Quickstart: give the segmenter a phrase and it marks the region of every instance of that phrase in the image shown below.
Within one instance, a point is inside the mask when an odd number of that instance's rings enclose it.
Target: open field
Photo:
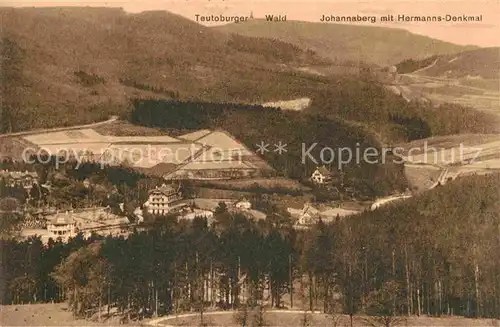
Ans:
[[[101,322],[97,322],[97,318],[88,320],[74,319],[67,309],[67,303],[49,303],[47,304],[33,304],[0,306],[0,322],[2,326],[114,326],[123,325],[117,317],[103,318]],[[299,311],[268,310],[264,317],[267,326],[301,326],[305,316],[310,326],[333,326],[332,316],[317,312],[313,314],[309,313],[305,314]],[[469,319],[461,317],[448,317],[438,318],[422,316],[409,318],[406,326],[455,326],[459,327],[480,326],[496,327],[500,325],[500,321],[491,319]],[[146,326],[150,325],[163,326],[198,326],[200,321],[199,314],[185,314],[187,315],[172,316],[124,324],[128,326]],[[230,310],[225,312],[206,312],[204,319],[208,326],[239,326],[234,321],[235,312]],[[355,316],[353,320],[353,326],[367,326],[362,317]],[[340,321],[339,326],[349,326],[349,316],[343,315],[338,317]]]
[[[169,136],[154,129],[144,128],[126,123],[118,123],[101,130],[107,134],[102,134],[91,128],[59,129],[18,136],[7,137],[0,148],[0,158],[9,157],[18,160],[26,160],[31,155],[47,154],[66,158],[70,157],[75,159],[79,162],[90,161],[102,164],[115,165],[126,164],[147,174],[162,176],[168,179],[193,179],[196,173],[199,179],[212,180],[233,178],[234,172],[239,172],[238,177],[248,177],[253,173],[263,171],[272,171],[271,167],[263,160],[228,133],[220,130],[199,130],[175,137]],[[119,132],[119,126],[126,127],[126,131]],[[219,174],[223,170],[226,175]]]
[[[498,91],[500,88],[500,81],[497,79],[460,79],[460,84],[464,85],[483,89],[487,90]]]
[[[425,191],[432,187],[437,180],[442,170],[436,167],[427,165],[423,166],[413,165],[405,165],[405,175],[408,181],[411,191],[417,193]]]
[[[97,319],[86,320],[78,319],[74,319],[71,312],[67,311],[68,307],[66,303],[47,303],[45,304],[4,305],[0,307],[0,325],[3,326],[116,326],[120,323],[118,317],[112,317],[108,319],[103,318],[102,322],[98,322]],[[140,325],[137,323],[133,325]]]
[[[438,136],[424,139],[417,140],[403,144],[397,146],[402,147],[407,152],[410,148],[414,149],[413,152],[415,154],[422,153],[426,144],[428,148],[433,147],[439,149],[447,149],[459,146],[461,143],[467,146],[474,146],[496,141],[500,140],[500,135],[494,134],[460,134],[456,135]]]
[[[405,157],[405,174],[412,191],[418,193],[426,190],[435,186],[437,182],[445,182],[450,179],[454,179],[460,176],[465,176],[473,174],[484,174],[500,171],[500,135],[488,134],[464,134],[462,135],[455,135],[429,138],[415,141],[400,145],[404,149]]]
[[[298,182],[294,180],[286,178],[280,177],[275,177],[273,178],[256,178],[241,180],[215,181],[206,182],[211,186],[216,188],[227,189],[241,190],[243,191],[255,188],[272,191],[278,189],[294,191],[310,191],[310,188],[306,187]]]
[[[464,106],[472,107],[483,111],[492,113],[500,116],[500,97],[499,86],[500,80],[496,79],[494,80],[490,79],[485,81],[474,79],[463,78],[459,79],[431,77],[414,74],[406,74],[401,76],[401,85],[393,85],[389,88],[395,93],[402,94],[407,100],[420,98],[421,99],[428,100],[435,104],[450,103],[455,103]]]
[[[264,316],[264,321],[266,326],[285,326],[289,327],[300,326],[334,326],[334,316],[338,326],[350,326],[350,321],[349,316],[345,315],[337,315],[333,316],[317,312],[315,313],[296,311],[288,311],[268,310]],[[500,326],[500,321],[491,319],[469,319],[461,317],[448,317],[438,318],[422,316],[423,317],[411,317],[401,324],[404,326],[440,326],[444,327],[451,326],[462,327],[479,326]],[[199,326],[201,322],[199,314],[194,314],[190,315],[180,315],[177,319],[174,315],[166,319],[159,318],[151,321],[151,325],[164,326]],[[206,326],[242,326],[235,322],[235,312],[211,312],[204,315],[204,322]],[[365,326],[370,325],[366,322],[365,317],[355,316],[353,320],[353,326]]]
[[[307,98],[299,98],[299,99],[284,101],[269,102],[262,104],[262,106],[267,107],[273,107],[280,108],[284,110],[291,110],[300,111],[305,109],[310,105],[311,99]]]
[[[161,136],[166,134],[159,129],[141,126],[132,124],[126,121],[119,120],[109,124],[97,126],[94,130],[98,133],[103,135],[124,136]]]
[[[470,164],[475,164],[476,166],[482,162],[496,160],[500,160],[500,140],[490,142],[480,143],[473,145],[465,143],[460,143],[453,146],[445,147],[435,146],[424,148],[425,151],[418,153],[413,152],[409,153],[405,161],[418,164],[436,165],[441,166],[466,166]],[[485,165],[484,168],[488,168]]]

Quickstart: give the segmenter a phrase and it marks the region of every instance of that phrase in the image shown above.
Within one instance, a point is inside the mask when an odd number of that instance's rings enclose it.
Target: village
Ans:
[[[199,130],[175,137],[165,136],[117,136],[103,135],[89,128],[44,133],[31,133],[16,139],[32,154],[42,153],[53,157],[56,165],[74,159],[78,167],[84,164],[95,164],[111,166],[123,166],[124,162],[134,171],[153,177],[155,181],[143,187],[142,202],[136,194],[133,208],[120,197],[116,186],[110,188],[95,180],[92,174],[86,175],[72,186],[63,169],[55,171],[43,180],[31,164],[24,163],[25,170],[2,169],[0,176],[3,193],[20,198],[22,205],[16,210],[25,217],[18,231],[21,238],[39,236],[44,243],[58,239],[66,242],[79,234],[87,238],[94,234],[103,235],[126,236],[155,217],[174,217],[179,220],[191,221],[197,217],[206,219],[209,226],[214,220],[214,214],[222,204],[229,213],[239,213],[252,220],[265,220],[268,214],[259,204],[259,197],[254,193],[226,187],[227,183],[242,183],[253,186],[271,181],[283,182],[283,178],[275,177],[271,166],[227,132],[220,130]],[[282,212],[296,229],[308,228],[320,221],[328,222],[359,213],[364,207],[357,205],[344,207],[339,203],[314,203],[314,197],[284,195],[275,197],[280,203],[283,196],[292,201],[285,201]],[[338,192],[330,171],[322,165],[311,174],[309,183],[327,192]],[[65,203],[59,196],[60,189],[70,188],[76,195],[69,194]],[[70,197],[77,198],[85,194],[78,205]],[[191,185],[187,193],[187,184]]]
[[[297,1],[291,7],[269,1],[201,4],[195,1],[112,3],[27,3],[15,0],[2,8],[0,138],[0,241],[1,255],[0,326],[386,326],[500,326],[500,259],[500,180],[499,57],[497,4],[431,2],[417,6],[368,2],[338,3]],[[448,24],[444,21],[460,21],[472,24]],[[434,22],[423,30],[423,21]]]
[[[198,152],[182,160],[176,159],[175,155],[167,156],[155,165],[147,164],[147,159],[137,160],[130,164],[133,171],[147,172],[155,178],[155,183],[144,185],[144,201],[134,201],[135,206],[128,208],[127,201],[119,197],[117,187],[107,188],[91,174],[87,174],[67,196],[71,199],[81,197],[81,203],[64,204],[59,188],[69,188],[71,184],[64,168],[49,174],[44,178],[35,170],[14,170],[4,169],[0,171],[0,184],[3,194],[15,195],[26,198],[18,213],[25,218],[17,231],[20,239],[25,240],[38,236],[43,244],[54,242],[69,243],[74,237],[89,239],[96,235],[103,237],[128,237],[137,230],[146,230],[154,227],[151,222],[173,219],[190,223],[199,218],[206,220],[208,227],[216,223],[216,216],[222,210],[230,215],[239,215],[253,221],[263,221],[270,218],[262,204],[262,196],[236,190],[212,189],[206,186],[208,182],[218,185],[217,183],[253,183],[257,181],[281,180],[272,175],[272,168],[250,150],[225,131],[196,131],[177,138],[151,139],[147,137],[122,137],[119,141],[107,136],[105,145],[107,150],[120,145],[123,152],[114,151],[115,158],[110,166],[121,164],[118,155],[130,154],[132,147],[156,145],[171,146],[187,145],[196,147]],[[275,200],[286,203],[280,211],[271,214],[283,218],[297,230],[307,230],[321,221],[327,223],[358,214],[363,206],[343,206],[339,203],[314,203],[314,198],[309,196],[275,195]],[[247,275],[238,271],[235,282],[226,273],[214,270],[203,277],[202,301],[214,307],[219,303],[231,306],[252,298],[254,290]],[[55,138],[61,139],[65,134],[71,136],[91,135],[96,138],[100,137],[89,130],[40,135],[31,135],[23,139],[47,151],[55,151],[59,154],[74,153],[74,147],[82,150],[87,146],[79,140],[73,140],[69,143],[56,142]],[[315,169],[309,179],[311,184],[327,192],[339,192],[331,173],[327,167],[321,166]],[[86,164],[96,163],[107,153],[94,143],[94,152],[86,150],[79,154],[84,155]],[[265,303],[271,303],[274,295],[270,284],[263,287],[262,298]],[[298,291],[308,284],[307,275],[296,278],[294,286]],[[199,290],[189,288],[185,290],[188,297],[195,296]],[[175,167],[170,166],[166,170],[165,163],[176,163]],[[228,277],[230,282],[225,289],[224,282]],[[186,190],[188,184],[198,185]],[[133,198],[141,198],[137,194]]]
[[[104,134],[101,129],[84,127],[42,132],[30,132],[11,138],[3,144],[9,157],[4,157],[0,177],[0,189],[3,197],[18,198],[18,203],[8,210],[26,218],[17,227],[19,236],[23,238],[38,236],[45,242],[52,238],[66,240],[81,233],[86,238],[93,234],[126,236],[135,229],[142,228],[158,217],[174,217],[179,220],[191,221],[197,217],[206,219],[208,224],[213,224],[215,212],[223,205],[230,213],[239,213],[252,220],[264,220],[271,214],[266,208],[270,203],[279,209],[277,214],[284,217],[297,229],[307,229],[321,221],[327,223],[412,197],[412,193],[424,191],[442,185],[460,175],[483,172],[472,164],[458,165],[452,162],[446,163],[415,164],[415,157],[405,163],[405,172],[409,179],[426,173],[425,180],[414,182],[421,188],[368,201],[356,198],[351,187],[344,184],[343,175],[324,165],[313,170],[305,184],[277,176],[273,168],[260,156],[224,130],[198,130],[174,136],[164,134],[151,136],[133,135],[129,136]],[[111,184],[103,175],[116,173],[102,171],[106,167],[128,167],[125,176],[120,171]],[[47,161],[46,157],[52,158],[51,164],[55,169],[43,172],[32,162]],[[131,174],[146,176],[143,181],[135,180],[124,188],[121,179]],[[85,165],[93,165],[97,170],[86,171]],[[67,162],[74,162],[72,169],[64,168]],[[263,196],[269,203],[263,204]]]

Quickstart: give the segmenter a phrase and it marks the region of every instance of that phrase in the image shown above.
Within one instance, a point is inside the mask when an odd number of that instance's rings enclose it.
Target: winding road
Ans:
[[[375,201],[370,208],[370,210],[374,210],[386,204],[399,200],[405,200],[412,197],[412,195],[393,195],[386,197],[382,198]],[[428,189],[429,190],[433,189],[439,185],[444,185],[447,181],[450,176],[450,172],[449,172],[448,168],[439,166],[441,170],[440,174],[436,180]],[[405,164],[411,166],[416,164],[409,162]],[[436,165],[428,165],[431,166],[436,167]],[[419,166],[424,166],[422,165],[416,165]],[[456,174],[454,177],[456,178]]]
[[[169,325],[163,322],[165,322],[170,320],[174,320],[180,318],[186,318],[200,316],[200,313],[190,313],[188,314],[170,315],[157,318],[148,321],[147,324],[151,326],[155,326],[174,327],[173,325]],[[276,313],[295,314],[295,315],[299,314],[303,315],[305,311],[309,314],[325,314],[319,311],[312,311],[314,312],[299,310],[266,310],[266,313]],[[219,315],[234,315],[236,311],[214,311],[212,312],[207,312],[203,313],[204,316]]]

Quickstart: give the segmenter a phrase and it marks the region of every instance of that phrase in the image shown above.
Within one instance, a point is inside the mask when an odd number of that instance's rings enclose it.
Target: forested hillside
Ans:
[[[159,128],[164,128],[170,133],[180,130],[213,129],[219,128],[227,131],[253,151],[257,150],[256,146],[262,142],[268,145],[268,151],[262,155],[282,175],[300,180],[307,180],[318,165],[328,164],[338,177],[343,172],[346,185],[354,188],[358,197],[372,197],[403,190],[407,187],[403,172],[403,165],[394,163],[390,155],[383,160],[379,141],[371,134],[356,126],[351,126],[338,119],[315,115],[264,107],[226,103],[222,104],[215,103],[136,100],[131,118],[132,123]],[[367,147],[378,149],[377,163],[370,163],[365,160],[363,154]],[[274,144],[281,143],[286,145],[286,153],[275,152]],[[349,160],[347,151],[338,155],[341,148],[348,148],[351,152],[351,160]],[[313,149],[309,152],[313,160],[305,153],[312,145]],[[344,160],[345,164],[339,165],[339,159]],[[332,152],[328,150],[321,151],[325,148],[331,148]],[[359,148],[359,156],[355,153]]]
[[[130,110],[130,98],[169,99],[226,103],[259,103],[306,97],[312,98],[312,112],[351,121],[358,128],[368,127],[382,139],[396,142],[427,136],[463,132],[488,132],[498,127],[494,119],[463,108],[434,108],[417,104],[409,105],[373,80],[363,80],[355,78],[311,75],[299,70],[305,67],[328,66],[333,63],[310,50],[276,40],[223,33],[167,12],[147,12],[136,14],[127,14],[120,9],[90,8],[0,8],[0,15],[2,20],[1,59],[2,74],[5,82],[1,83],[2,101],[2,114],[0,132],[5,132],[79,124],[103,120],[112,115],[126,115]],[[351,26],[319,25],[320,28],[355,28]],[[290,26],[290,34],[296,33],[293,22]],[[356,40],[357,26],[350,40]],[[370,31],[380,31],[369,27],[358,27]],[[407,32],[395,30],[398,35]]]
[[[350,78],[342,78],[337,81],[337,87],[330,88],[316,94],[310,107],[307,112],[324,115],[330,117],[340,118],[346,121],[359,122],[368,127],[381,141],[392,142],[400,139],[413,140],[431,136],[467,133],[500,133],[500,121],[496,115],[455,104],[444,104],[436,106],[431,103],[408,102],[400,96],[386,90],[378,82],[371,80],[358,80]]]
[[[121,212],[118,205],[123,202],[125,214],[132,220],[136,219],[133,213],[136,207],[147,201],[149,190],[154,187],[160,185],[165,181],[161,178],[149,175],[147,176],[129,167],[123,166],[113,166],[101,165],[97,163],[87,162],[80,165],[75,161],[69,161],[63,164],[57,162],[55,157],[50,158],[42,156],[30,158],[35,164],[18,161],[4,160],[0,162],[0,170],[19,171],[35,171],[38,175],[38,185],[51,185],[50,191],[46,188],[33,187],[29,191],[21,186],[10,187],[8,183],[4,178],[0,178],[0,199],[16,203],[14,213],[0,208],[0,236],[20,229],[25,221],[22,211],[16,210],[21,207],[34,208],[52,207],[61,212],[69,210],[88,208],[89,206],[108,207],[114,212]],[[92,188],[86,188],[83,182],[86,179],[94,184]],[[29,213],[30,219],[36,216]]]
[[[323,270],[334,269],[339,264],[355,274],[345,276],[354,278],[358,292],[375,287],[385,280],[396,280],[405,291],[405,308],[414,314],[418,312],[417,301],[421,301],[420,312],[432,315],[457,314],[462,315],[500,317],[500,261],[498,257],[500,250],[500,174],[482,176],[476,176],[460,179],[447,185],[406,201],[361,214],[332,227],[330,231],[337,247],[332,249],[332,255],[343,253],[345,257],[329,266],[320,266]],[[417,290],[420,294],[420,299],[417,298]],[[337,238],[339,231],[342,236]]]
[[[3,108],[0,129],[5,132],[52,126],[72,125],[102,120],[113,114],[118,114],[126,110],[129,98],[134,97],[167,99],[171,98],[215,100],[220,101],[261,101],[272,100],[275,96],[292,97],[301,89],[311,87],[308,78],[298,74],[289,74],[297,66],[326,63],[311,51],[304,51],[290,44],[262,39],[219,33],[180,16],[163,11],[128,14],[121,9],[101,8],[0,8],[0,18],[2,22],[1,56]]]
[[[323,303],[325,311],[338,310],[350,314],[365,313],[391,317],[395,314],[456,315],[500,318],[500,262],[496,256],[500,251],[500,174],[485,176],[474,176],[454,182],[415,198],[327,225],[320,223],[310,230],[295,231],[285,214],[269,205],[267,220],[256,223],[227,212],[222,203],[217,210],[214,223],[210,228],[203,219],[176,223],[172,217],[161,217],[148,231],[136,232],[127,238],[97,237],[87,240],[77,237],[68,244],[53,241],[45,248],[37,238],[19,242],[12,240],[1,241],[3,260],[2,304],[69,300],[71,310],[77,316],[90,316],[98,310],[98,306],[109,304],[131,318],[171,312],[176,309],[201,311],[203,307],[214,303],[202,303],[200,295],[207,281],[218,280],[213,285],[223,294],[217,306],[237,308],[243,304],[228,298],[237,299],[240,291],[237,282],[244,275],[249,287],[249,306],[262,301],[262,290],[266,284],[272,288],[269,304],[279,307],[290,288],[290,281],[309,275],[310,283],[304,295],[312,307]],[[389,301],[375,302],[377,310],[372,311],[372,298],[385,293]]]
[[[431,65],[438,59],[438,55],[436,55],[421,60],[409,59],[404,60],[399,63],[395,65],[398,73],[403,74],[411,73],[420,69],[422,69]]]

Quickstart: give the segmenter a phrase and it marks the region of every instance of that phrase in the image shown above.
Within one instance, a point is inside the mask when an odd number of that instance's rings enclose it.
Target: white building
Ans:
[[[134,215],[137,219],[137,223],[139,224],[143,222],[144,220],[143,214],[143,210],[139,207],[137,207],[134,211],[133,213]]]
[[[302,226],[313,225],[318,222],[320,218],[320,214],[319,210],[314,207],[310,204],[306,203],[302,209],[287,208],[287,210],[290,214],[292,218],[296,219],[296,224]]]
[[[76,223],[71,214],[67,212],[64,214],[58,214],[52,218],[47,221],[47,231],[56,237],[60,237],[64,238],[76,236]]]
[[[322,166],[323,167],[318,167],[312,174],[310,179],[313,183],[322,185],[331,183],[332,181],[332,175],[331,173],[326,167]]]
[[[241,210],[249,210],[253,207],[252,206],[251,202],[245,199],[239,201],[234,204],[235,208]]]
[[[38,183],[38,175],[35,171],[29,172],[31,171],[18,171],[0,170],[0,179],[4,179],[7,186],[12,187],[22,187],[29,191],[34,185]]]
[[[163,185],[154,189],[149,191],[149,197],[147,201],[144,205],[148,213],[156,215],[164,215],[169,213],[176,202],[182,199],[179,187],[175,187],[171,185],[162,184]]]

